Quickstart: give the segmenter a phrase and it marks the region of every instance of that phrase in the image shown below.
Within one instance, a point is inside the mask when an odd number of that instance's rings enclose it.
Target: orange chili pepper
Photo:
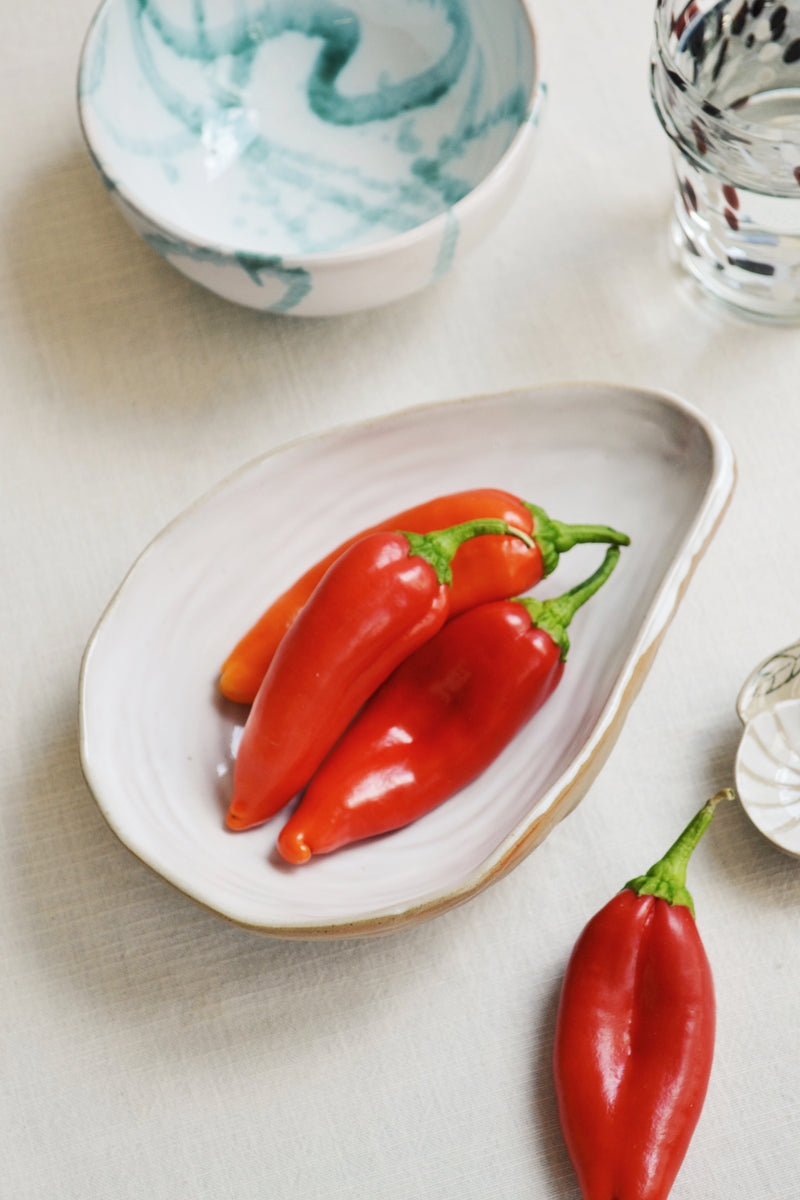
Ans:
[[[544,510],[497,488],[478,488],[445,495],[398,513],[346,540],[308,570],[281,595],[277,597],[228,655],[221,669],[219,687],[225,697],[238,703],[252,703],[281,640],[329,567],[347,549],[369,533],[402,529],[422,534],[480,518],[498,519],[530,536],[530,542],[502,535],[484,537],[463,544],[454,559],[450,603],[451,615],[491,600],[508,598],[525,592],[554,570],[561,554],[580,542],[627,544],[629,539],[604,525],[568,525],[548,517]]]

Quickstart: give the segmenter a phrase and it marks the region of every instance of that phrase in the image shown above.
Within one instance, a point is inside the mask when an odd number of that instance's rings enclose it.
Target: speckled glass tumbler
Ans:
[[[709,293],[747,312],[776,320],[800,320],[800,2],[785,4],[770,0],[693,0],[658,0],[651,69],[651,93],[659,119],[670,138],[677,184],[671,237],[678,261]]]

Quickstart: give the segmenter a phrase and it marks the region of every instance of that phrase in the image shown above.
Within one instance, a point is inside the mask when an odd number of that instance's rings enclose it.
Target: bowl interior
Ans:
[[[260,255],[308,255],[351,249],[407,231],[452,206],[476,186],[500,160],[534,103],[537,67],[530,18],[520,0],[345,0],[204,0],[104,0],[86,39],[79,77],[79,102],[85,137],[108,185],[167,231],[193,242]]]

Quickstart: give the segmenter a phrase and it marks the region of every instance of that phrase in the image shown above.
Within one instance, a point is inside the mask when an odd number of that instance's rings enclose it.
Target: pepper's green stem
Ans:
[[[411,555],[422,556],[435,570],[439,584],[449,585],[452,581],[451,562],[459,547],[466,541],[477,536],[488,535],[514,536],[520,538],[529,548],[534,548],[535,542],[528,534],[499,519],[486,518],[473,520],[444,529],[422,534],[404,531],[400,531],[409,543]]]
[[[734,791],[726,787],[710,798],[690,822],[661,860],[653,865],[646,874],[627,883],[625,887],[640,895],[652,895],[665,900],[672,905],[685,905],[695,915],[693,899],[686,887],[686,874],[689,858],[710,823],[717,805],[722,799],[734,799]]]
[[[613,545],[608,548],[602,564],[589,578],[572,588],[561,596],[545,600],[540,600],[533,597],[516,597],[515,602],[521,604],[529,614],[534,625],[546,632],[560,649],[562,660],[566,658],[569,648],[567,629],[575,613],[607,580],[616,566],[620,555],[619,546]]]
[[[534,519],[533,530],[534,539],[541,552],[545,575],[551,574],[558,564],[560,555],[580,543],[605,543],[624,546],[630,544],[630,537],[605,525],[575,525],[567,524],[551,518],[541,507],[525,502]]]

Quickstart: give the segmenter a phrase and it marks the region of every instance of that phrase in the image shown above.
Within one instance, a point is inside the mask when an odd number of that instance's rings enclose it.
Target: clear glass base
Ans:
[[[723,183],[714,176],[698,169],[677,152],[674,156],[677,184],[672,231],[673,252],[684,269],[711,294],[743,311],[779,321],[800,321],[800,199],[768,196]]]

